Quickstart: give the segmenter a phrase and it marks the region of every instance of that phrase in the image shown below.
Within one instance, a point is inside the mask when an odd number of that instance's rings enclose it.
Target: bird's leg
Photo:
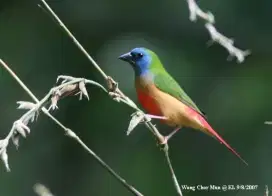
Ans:
[[[145,114],[146,117],[152,119],[158,119],[165,120],[168,118],[164,116],[160,116],[149,114]]]
[[[170,138],[174,135],[176,135],[174,134],[178,132],[176,131],[178,131],[183,127],[178,127],[176,128],[168,135],[164,137],[164,142],[161,144],[166,144]]]

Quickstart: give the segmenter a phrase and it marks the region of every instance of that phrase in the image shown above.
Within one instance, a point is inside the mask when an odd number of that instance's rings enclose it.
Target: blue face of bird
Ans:
[[[136,75],[142,75],[147,73],[149,69],[151,62],[152,58],[151,56],[145,48],[134,48],[134,49],[127,53],[120,56],[119,59],[120,59],[127,62],[131,64],[135,71]]]

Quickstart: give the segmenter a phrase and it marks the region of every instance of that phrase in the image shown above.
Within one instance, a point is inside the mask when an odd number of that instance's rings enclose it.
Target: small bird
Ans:
[[[222,143],[233,153],[247,165],[247,163],[224,139],[210,126],[204,112],[199,109],[196,105],[167,71],[164,67],[159,58],[153,51],[145,48],[135,48],[127,53],[120,56],[119,59],[128,62],[133,67],[135,75],[135,86],[138,99],[143,108],[147,111],[149,117],[158,119],[170,126],[176,128],[169,135],[165,137],[165,143],[180,129],[183,127],[188,127],[199,130],[216,139],[221,143]]]

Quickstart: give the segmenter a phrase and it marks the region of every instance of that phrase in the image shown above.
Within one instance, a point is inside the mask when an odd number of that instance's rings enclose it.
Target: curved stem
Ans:
[[[47,101],[47,100],[50,94],[51,96],[51,90],[40,102],[38,99],[31,91],[22,81],[9,67],[4,61],[0,59],[0,63],[11,75],[19,84],[31,97],[38,105],[38,108],[42,107],[41,108],[42,112],[52,120],[65,131],[66,135],[70,137],[80,144],[88,153],[92,155],[99,164],[104,168],[114,177],[124,186],[132,193],[136,196],[144,196],[140,192],[131,185],[129,184],[121,177],[108,165],[95,153],[77,136],[73,131],[65,126],[53,116],[50,114],[46,108],[41,106]],[[29,112],[30,113],[37,108],[33,108],[24,114],[23,116],[27,116]],[[13,131],[11,131],[8,136],[8,141],[13,133]],[[62,87],[65,85],[63,84],[57,87]],[[69,84],[74,82],[72,81],[67,83],[65,84],[69,83]]]

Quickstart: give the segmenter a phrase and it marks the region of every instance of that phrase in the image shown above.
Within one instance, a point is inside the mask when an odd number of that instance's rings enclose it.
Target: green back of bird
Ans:
[[[149,52],[152,57],[152,62],[150,68],[151,73],[154,75],[153,81],[157,88],[166,93],[174,97],[182,102],[196,111],[204,117],[205,117],[205,113],[201,111],[191,99],[180,86],[175,80],[165,69],[158,57],[155,53],[149,50],[148,52]]]

